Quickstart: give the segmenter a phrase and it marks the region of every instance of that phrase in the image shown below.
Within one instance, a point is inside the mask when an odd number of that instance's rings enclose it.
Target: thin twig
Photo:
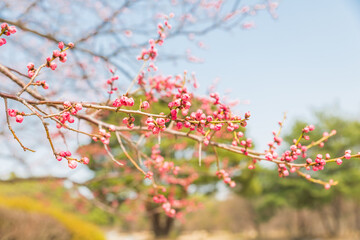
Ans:
[[[24,146],[19,139],[15,133],[15,132],[12,128],[9,120],[8,109],[7,99],[5,98],[4,97],[5,108],[7,124],[9,129],[13,135],[14,137],[23,149],[25,151],[29,150],[27,151],[35,152],[35,150],[33,150]]]
[[[105,144],[103,144],[105,149],[107,153],[110,157],[112,161],[116,162],[118,165],[122,166],[124,165],[117,160],[115,158],[110,151],[107,145]]]
[[[137,169],[145,175],[146,175],[145,171],[142,169],[140,167],[132,158],[127,152],[122,142],[121,138],[120,133],[116,131],[115,133],[118,141],[124,153],[127,157],[133,164]]]

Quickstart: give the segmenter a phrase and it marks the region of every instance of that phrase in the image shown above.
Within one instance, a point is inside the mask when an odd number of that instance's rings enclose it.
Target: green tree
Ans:
[[[305,208],[321,213],[321,223],[331,236],[338,235],[340,231],[340,224],[342,208],[342,203],[344,198],[351,199],[357,203],[355,207],[354,211],[359,212],[360,186],[360,170],[358,161],[348,161],[343,158],[342,171],[338,171],[338,165],[334,163],[327,163],[324,170],[310,173],[312,177],[326,180],[333,179],[339,182],[336,186],[333,186],[331,191],[326,190],[322,186],[304,181],[299,181],[299,177],[294,173],[285,179],[277,177],[275,173],[265,169],[260,169],[257,171],[268,172],[267,174],[257,174],[262,186],[262,192],[255,202],[255,211],[258,221],[263,222],[270,220],[281,207],[290,207],[298,210],[298,232],[302,235],[309,235],[311,230],[306,224],[299,211]],[[321,138],[324,132],[328,132],[334,129],[337,129],[337,134],[326,141],[323,147],[308,150],[308,156],[312,156],[315,154],[320,154],[324,155],[328,152],[332,157],[344,155],[345,150],[350,149],[356,150],[360,148],[360,122],[356,120],[346,118],[341,115],[333,114],[326,111],[315,113],[316,119],[316,130],[309,134],[311,140],[316,140]],[[294,135],[298,133],[309,123],[302,121],[297,121],[288,135],[284,138],[289,147],[293,142]],[[330,206],[332,210],[330,214],[323,211],[326,206]],[[308,144],[310,142],[302,139],[300,143]],[[360,219],[357,217],[356,226],[360,227],[359,223]]]

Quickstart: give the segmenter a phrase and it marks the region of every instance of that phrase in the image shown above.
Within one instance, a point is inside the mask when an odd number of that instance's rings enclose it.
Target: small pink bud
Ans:
[[[89,162],[89,158],[85,157],[84,158],[83,156],[82,161],[84,164],[88,164]]]
[[[57,68],[57,64],[53,62],[50,64],[50,66],[51,70],[55,70]]]
[[[64,43],[63,42],[59,42],[58,46],[60,50],[61,48],[61,51],[64,47]]]
[[[60,56],[60,51],[56,50],[53,51],[53,56],[56,58]]]
[[[150,106],[149,102],[146,101],[142,102],[141,107],[141,108],[145,109],[145,110],[149,108]]]
[[[80,111],[81,109],[82,111],[82,104],[81,103],[77,103],[75,106],[76,110]]]
[[[74,169],[77,167],[77,162],[75,160],[72,160],[68,161],[68,164],[69,168]]]
[[[17,110],[13,109],[8,109],[8,113],[10,117],[16,117],[17,114]]]
[[[17,115],[16,118],[16,122],[21,123],[22,123],[22,122],[24,118],[22,115]]]
[[[74,118],[71,116],[69,116],[68,121],[70,123],[74,123]]]
[[[0,38],[0,46],[1,46],[7,43],[6,39],[4,38]]]
[[[34,69],[34,64],[30,62],[27,66],[28,70],[30,70]]]
[[[65,101],[63,104],[64,107],[67,108],[68,108],[72,106],[70,102],[69,101]]]
[[[178,129],[182,129],[183,125],[181,122],[177,122],[177,124],[176,124]]]
[[[253,170],[255,167],[256,166],[252,164],[248,166],[248,169]]]
[[[4,29],[8,28],[8,24],[6,23],[2,23],[1,26],[2,29]]]
[[[151,171],[147,172],[147,174],[145,176],[145,180],[147,178],[151,180],[153,177],[153,173]]]

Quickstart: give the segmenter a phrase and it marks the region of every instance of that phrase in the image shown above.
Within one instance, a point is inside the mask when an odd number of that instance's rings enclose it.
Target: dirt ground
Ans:
[[[224,240],[255,240],[253,239],[262,240],[287,240],[290,238],[274,237],[276,236],[269,237],[265,237],[258,239],[256,236],[255,232],[250,231],[246,233],[236,234],[231,233],[224,231],[219,231],[210,233],[203,230],[198,230],[200,231],[195,231],[187,233],[184,233],[177,237],[173,238],[161,239],[164,240]],[[155,239],[150,232],[125,233],[121,233],[114,230],[109,230],[105,233],[108,240],[153,240]],[[346,237],[332,238],[323,238],[319,237],[319,238],[294,238],[291,240],[346,240],[360,240],[360,236],[352,235]]]

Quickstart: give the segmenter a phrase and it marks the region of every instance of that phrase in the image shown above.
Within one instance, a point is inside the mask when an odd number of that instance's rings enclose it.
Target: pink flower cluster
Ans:
[[[250,138],[245,139],[247,140],[241,140],[240,143],[241,146],[245,147],[245,149],[250,148],[252,147],[252,139]],[[245,150],[243,152],[246,154]],[[242,133],[243,132],[239,132],[237,133]],[[239,134],[241,135],[243,134]]]
[[[110,141],[111,134],[104,129],[99,129],[99,133],[100,137],[95,137],[97,136],[92,137],[92,138],[95,142],[99,140],[104,144],[107,145],[111,142]]]
[[[47,83],[45,82],[47,81],[43,81],[37,80],[34,85],[41,86],[45,89],[48,89],[49,87]]]
[[[282,155],[281,160],[281,161],[292,162],[296,160],[301,155],[302,157],[306,157],[306,153],[307,149],[306,146],[302,146],[299,142],[298,145],[292,145],[290,146],[290,150],[285,151]],[[278,156],[274,156],[275,159]]]
[[[143,49],[140,55],[137,59],[139,60],[143,60],[145,61],[150,60],[154,61],[157,56],[157,49],[155,49],[156,41],[152,39],[149,40],[150,48],[148,49]]]
[[[16,122],[21,123],[23,122],[24,117],[22,117],[26,114],[23,112],[20,113],[18,110],[14,109],[7,109],[8,113],[9,116],[11,117],[15,117]]]
[[[345,153],[344,158],[346,159],[350,159],[351,157],[351,150],[346,150]]]
[[[297,141],[299,140],[293,139],[294,145],[290,145],[290,150],[285,151],[282,155],[281,157],[281,161],[292,162],[296,160],[300,156],[304,158],[306,157],[307,148]],[[270,151],[264,156],[270,161],[277,158],[277,155],[274,151],[275,147],[275,143],[277,143],[277,145],[280,145],[282,140],[281,138],[277,137],[275,133],[273,131],[274,137],[274,142],[269,143],[270,149]],[[301,138],[306,139],[304,140],[308,140],[311,138],[307,135],[304,135],[315,129],[314,125],[310,125],[303,128]],[[317,163],[321,164],[321,162],[322,156],[317,160],[318,162]],[[324,167],[320,167],[320,169],[317,169],[317,167],[314,168],[317,170],[322,170],[323,168]],[[324,163],[322,166],[325,165]],[[312,161],[311,158],[310,161]]]
[[[153,135],[154,134],[158,134],[160,132],[165,130],[166,128],[165,123],[169,121],[169,119],[161,118],[157,118],[155,121],[152,117],[148,117],[145,123],[148,129],[148,130],[152,130]]]
[[[311,138],[307,135],[305,135],[305,133],[309,133],[311,131],[315,130],[315,126],[313,125],[308,125],[310,126],[306,126],[302,131],[303,133],[303,137],[305,140],[309,140]]]
[[[220,97],[218,93],[211,93],[210,95],[210,99],[211,98],[215,100],[213,104],[215,105],[220,104]]]
[[[129,129],[131,129],[135,126],[134,125],[135,118],[131,116],[127,117],[124,117],[122,121],[124,125],[125,123]]]
[[[89,158],[85,157],[81,158],[81,160],[80,161],[69,157],[72,155],[70,151],[60,151],[62,152],[58,153],[57,158],[58,161],[62,161],[63,157],[64,158],[68,160],[68,164],[69,168],[74,169],[77,167],[79,161],[80,162],[84,164],[88,164],[89,162]]]
[[[222,169],[218,171],[217,170],[216,174],[218,178],[223,180],[223,182],[227,184],[232,188],[236,186],[236,183],[230,179],[232,178],[229,177],[229,173],[227,172],[223,169]]]
[[[16,33],[16,27],[14,26],[10,26],[6,23],[2,23],[0,26],[1,27],[0,36],[3,34],[7,36],[11,36],[9,35],[14,34]],[[0,46],[1,46],[7,43],[6,39],[4,38],[0,38]]]
[[[285,177],[289,176],[289,171],[287,169],[285,164],[284,163],[280,163],[279,165],[278,163],[278,169],[279,177]]]
[[[176,213],[176,210],[172,208],[171,204],[168,202],[165,203],[164,204],[163,202],[162,207],[166,214],[167,215],[170,217],[175,217]]]
[[[59,161],[60,161],[64,158],[70,157],[72,155],[70,151],[62,151],[58,154],[57,159]]]
[[[257,161],[257,159],[253,159],[251,163],[248,165],[248,169],[251,170],[255,169],[257,167],[255,165]]]
[[[246,112],[244,115],[244,119],[241,119],[241,117],[233,115],[229,107],[225,106],[224,104],[220,104],[217,110],[218,111],[213,112],[213,118],[222,121],[227,121],[228,126],[227,130],[231,132],[239,128],[238,124],[231,124],[232,122],[230,121],[238,121],[242,127],[246,127],[247,123],[246,121],[251,117],[250,112]],[[220,123],[216,125],[210,125],[210,129],[214,128],[216,131],[216,129],[220,130],[224,123]]]
[[[316,156],[315,163],[313,166],[313,171],[323,170],[325,165],[326,165],[326,163],[325,158],[324,160],[322,154],[319,154]],[[306,161],[307,164],[311,164],[312,163],[312,159],[311,158],[307,158]],[[330,155],[328,154],[326,154],[326,159],[330,159]],[[309,169],[308,167],[307,169]]]
[[[157,56],[157,49],[156,51],[155,46],[157,43],[160,47],[163,43],[165,38],[166,38],[166,34],[165,33],[166,29],[171,29],[171,25],[169,24],[167,18],[164,22],[164,25],[160,23],[158,25],[158,32],[159,36],[157,40],[151,39],[149,40],[150,48],[148,49],[143,49],[140,55],[137,59],[139,60],[143,60],[145,61],[150,60],[154,61]],[[155,68],[155,66],[151,66],[154,68]]]
[[[46,58],[47,64],[46,62],[46,66],[54,70],[57,68],[57,64],[52,60],[56,60],[54,59],[59,58],[59,61],[63,63],[65,63],[67,60],[67,55],[66,50],[68,49],[64,49],[65,46],[63,42],[59,42],[58,45],[58,49],[59,47],[60,51],[58,50],[54,50],[53,53],[52,57],[50,57]],[[74,44],[72,43],[68,43],[68,47],[71,48],[75,47],[74,46]]]
[[[35,74],[36,70],[36,68],[35,68],[33,63],[29,63],[27,66],[28,70],[28,77],[32,78]]]
[[[0,46],[1,46],[7,43],[6,39],[4,38],[0,38]]]
[[[141,103],[141,108],[145,110],[149,108],[150,106],[149,102],[147,101],[145,101]]]
[[[145,78],[145,72],[143,71],[141,71],[137,77],[137,81],[138,85],[142,86],[145,85],[144,76]]]
[[[74,123],[75,120],[73,116],[71,115],[76,115],[78,111],[82,110],[82,104],[80,103],[72,104],[71,102],[67,101],[66,100],[63,104],[64,109],[63,113],[59,116],[54,117],[59,120],[61,123],[62,124],[58,123],[56,125],[57,128],[61,129],[63,124],[64,125],[67,123],[65,122]]]
[[[232,141],[232,145],[235,146],[237,146],[239,142],[241,143],[240,144],[244,146],[243,144],[245,143],[246,145],[246,141],[241,141],[239,139],[244,137],[244,133],[240,131],[238,132],[234,135],[234,140]],[[250,144],[252,142],[251,140]]]
[[[280,146],[283,140],[281,137],[277,136],[277,134],[274,130],[272,133],[274,136],[273,141],[269,142],[268,145],[270,149],[270,151],[272,151],[276,149],[276,145],[279,146]],[[282,127],[282,122],[279,122],[280,127]]]
[[[149,73],[151,70],[152,68],[155,73],[158,69],[158,68],[159,67],[155,66],[154,62],[153,62],[149,63],[149,64],[147,69]]]
[[[171,116],[173,120],[176,120],[177,117],[177,113],[176,109],[177,109],[181,110],[183,115],[187,115],[189,110],[191,106],[191,101],[190,103],[191,98],[191,94],[188,92],[187,88],[183,87],[184,88],[178,89],[178,93],[174,96],[175,100],[174,100],[168,104],[169,109],[170,107],[171,112]]]
[[[175,176],[170,176],[169,174],[166,178],[166,180],[169,184],[173,184],[183,186],[186,190],[197,178],[198,180],[199,175],[197,173],[193,173],[189,175],[190,176],[180,178]]]
[[[57,64],[54,62],[52,61],[54,60],[58,57],[61,62],[65,63],[67,59],[67,55],[66,53],[67,47],[65,50],[64,48],[64,44],[63,42],[59,42],[58,46],[60,50],[54,50],[53,53],[52,57],[47,57],[46,60],[46,67],[48,67],[54,70],[57,68]],[[28,75],[31,79],[35,74],[36,70],[33,63],[29,63],[27,66],[28,70]],[[69,43],[68,46],[69,48],[73,48],[74,46],[74,44],[73,43]]]
[[[138,84],[144,87],[145,89],[147,83],[148,83],[149,90],[145,93],[148,101],[158,101],[158,99],[155,95],[155,92],[160,94],[160,97],[171,97],[172,95],[172,90],[176,88],[180,88],[180,84],[179,83],[181,80],[181,76],[177,75],[174,81],[172,77],[173,76],[167,76],[159,75],[151,76],[149,77],[147,82],[144,80],[144,73],[143,73],[139,75],[138,80]]]
[[[330,179],[329,182],[324,185],[324,187],[326,190],[330,189],[330,188],[334,183],[333,179]]]
[[[153,172],[149,171],[148,171],[145,176],[145,177],[143,178],[152,180],[153,178]]]
[[[134,104],[134,99],[130,97],[130,98],[124,95],[119,98],[115,99],[112,105],[115,107],[119,107],[123,106],[128,107],[132,107]]]
[[[117,87],[113,87],[114,81],[118,80],[119,78],[119,76],[115,76],[111,77],[111,78],[107,80],[107,84],[109,85],[110,90],[108,92],[109,94],[113,94],[113,92],[118,90],[118,88]]]
[[[177,175],[180,169],[179,167],[174,165],[174,162],[164,161],[164,157],[162,155],[161,157],[159,145],[156,144],[156,145],[152,147],[151,160],[146,160],[144,163],[146,167],[150,169],[152,167],[157,170],[160,175],[162,178],[166,177],[166,174],[171,173],[174,175]]]
[[[165,196],[161,194],[157,194],[159,195],[155,195],[153,198],[153,201],[156,203],[163,203],[167,202],[167,200]]]

